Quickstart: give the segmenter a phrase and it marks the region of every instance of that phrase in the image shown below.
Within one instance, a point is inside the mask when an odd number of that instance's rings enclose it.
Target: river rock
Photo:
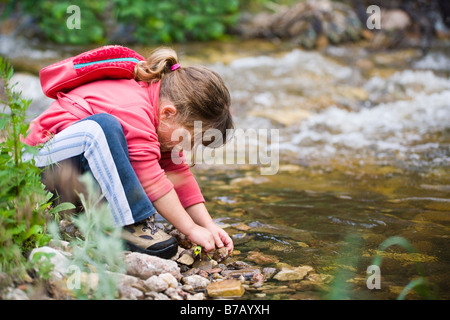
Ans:
[[[213,255],[213,259],[219,263],[220,263],[228,258],[229,254],[228,249],[225,247],[221,247],[223,248],[216,249]]]
[[[228,269],[235,270],[250,268],[252,267],[247,263],[243,261],[232,261],[228,263],[227,262],[226,266]]]
[[[304,279],[308,273],[309,272],[313,270],[313,268],[309,266],[300,266],[295,268],[293,267],[282,267],[281,271],[278,272],[274,277],[274,279],[281,281],[300,280]]]
[[[260,252],[256,251],[250,251],[248,257],[247,255],[247,259],[256,263],[257,264],[262,265],[267,264],[278,263],[279,261],[279,259],[274,256],[264,254]]]
[[[164,273],[171,273],[178,281],[182,278],[178,264],[174,261],[136,252],[132,252],[125,256],[125,262],[127,269],[127,274],[138,277],[145,280],[154,275],[158,275]]]
[[[178,282],[176,278],[170,273],[164,273],[157,276],[167,283],[169,288],[177,288],[178,286]]]
[[[207,287],[207,293],[209,297],[240,297],[244,294],[245,290],[242,284],[239,280],[231,279],[220,281],[210,283]]]
[[[270,279],[277,271],[277,269],[272,267],[267,267],[262,269],[262,273],[266,279]]]
[[[180,254],[176,261],[179,263],[184,264],[182,265],[190,266],[193,264],[194,264],[193,250],[191,249],[187,249],[180,253]]]
[[[168,283],[162,278],[160,276],[153,275],[146,280],[144,281],[144,285],[147,290],[149,291],[162,292],[168,289],[169,287]]]
[[[186,298],[186,300],[204,300],[205,298],[205,297],[204,293],[200,292],[192,295],[188,295]]]
[[[134,287],[130,286],[118,286],[118,288],[119,294],[121,299],[128,300],[136,300],[143,299],[145,295],[144,296],[144,292]]]
[[[249,281],[253,283],[255,287],[258,287],[262,285],[265,279],[259,268],[251,267],[249,268],[242,269],[236,270],[226,270],[222,271],[222,276],[223,276],[228,279],[239,279],[243,281]]]
[[[193,286],[191,287],[195,290],[204,290],[210,284],[210,280],[199,275],[191,275],[193,276],[184,277],[182,280],[183,284]]]
[[[54,267],[50,274],[53,278],[61,280],[64,276],[66,274],[69,263],[69,259],[67,258],[66,254],[59,250],[46,246],[43,247],[36,248],[31,251],[29,256],[29,260],[32,261],[34,256],[38,254],[42,254],[37,263],[35,268],[38,272],[39,268],[39,264],[45,260],[47,255],[50,262]]]
[[[170,232],[170,235],[176,238],[180,247],[187,249],[193,248],[195,245],[194,243],[187,238],[187,236],[182,233],[177,229],[175,229]]]
[[[30,300],[26,293],[22,290],[18,288],[8,288],[6,292],[6,295],[5,299],[8,300]]]
[[[145,293],[145,299],[148,300],[170,300],[170,298],[166,295],[163,293],[156,292],[152,291]]]
[[[173,287],[166,289],[164,292],[164,294],[170,298],[172,300],[184,300],[184,298],[179,294],[181,293],[182,295],[182,290],[178,290],[175,288],[171,288]]]

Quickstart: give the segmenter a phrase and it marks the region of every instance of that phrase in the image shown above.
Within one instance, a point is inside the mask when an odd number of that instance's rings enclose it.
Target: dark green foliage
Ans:
[[[102,43],[108,42],[118,32],[122,32],[120,39],[125,42],[135,42],[143,44],[178,42],[193,40],[201,41],[222,38],[226,33],[227,28],[234,25],[238,19],[239,4],[237,0],[222,1],[206,0],[174,0],[170,1],[150,0],[102,0],[98,1],[76,0],[67,1],[45,0],[31,1],[27,0],[20,3],[21,9],[30,14],[35,20],[45,37],[50,40],[59,43],[75,44]],[[80,7],[80,29],[71,29],[66,25],[73,12],[67,10],[72,4]]]
[[[0,103],[4,105],[4,109],[0,114],[0,272],[14,273],[19,276],[23,275],[26,268],[26,260],[25,255],[32,249],[45,244],[51,239],[45,232],[46,215],[68,207],[67,203],[59,207],[49,210],[52,194],[47,192],[41,182],[40,171],[31,161],[22,161],[23,152],[33,153],[37,150],[26,145],[21,141],[21,137],[25,136],[29,125],[25,120],[26,111],[31,101],[20,98],[22,93],[14,91],[14,86],[10,83],[13,73],[13,69],[8,62],[0,58],[0,80],[5,92]]]

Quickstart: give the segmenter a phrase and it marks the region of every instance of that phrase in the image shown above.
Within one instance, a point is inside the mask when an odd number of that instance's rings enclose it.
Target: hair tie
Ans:
[[[177,63],[171,66],[171,71],[174,71],[180,68],[181,66],[181,65]]]

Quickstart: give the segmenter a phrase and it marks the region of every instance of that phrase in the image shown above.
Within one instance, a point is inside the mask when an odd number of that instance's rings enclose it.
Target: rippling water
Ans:
[[[450,57],[447,49],[433,50],[425,56],[412,49],[374,52],[357,46],[331,47],[322,51],[305,51],[293,48],[280,50],[268,43],[215,44],[198,48],[182,46],[186,63],[204,60],[223,76],[229,87],[233,101],[233,110],[237,129],[278,129],[280,161],[277,175],[260,175],[259,165],[243,164],[196,165],[193,169],[198,178],[212,215],[234,238],[238,259],[245,260],[249,251],[260,251],[292,266],[311,265],[318,274],[335,276],[340,270],[348,270],[349,297],[356,299],[391,299],[396,297],[404,286],[417,275],[416,264],[424,263],[428,279],[439,287],[439,298],[450,299],[450,253],[449,249],[450,205]],[[381,269],[382,290],[368,290],[365,283],[366,271],[380,243],[391,236],[402,236],[415,246],[420,255],[409,255],[397,246],[385,256]],[[248,291],[245,297],[251,299],[263,296],[269,299],[323,298],[323,292],[316,288],[301,289],[290,283],[271,280],[259,291]],[[30,117],[43,111],[50,102],[40,93],[38,77],[19,73],[14,76],[26,95],[34,99]],[[348,235],[357,235],[356,240],[348,243]],[[243,149],[259,141],[250,139]],[[268,285],[280,288],[276,293],[270,291]],[[228,145],[225,150],[237,151]],[[53,53],[43,50],[47,56]]]

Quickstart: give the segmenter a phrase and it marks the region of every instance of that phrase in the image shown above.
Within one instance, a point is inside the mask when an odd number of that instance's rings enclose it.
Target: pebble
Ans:
[[[229,258],[226,248],[209,254],[219,260],[220,264],[210,259],[202,260],[202,256],[197,256],[194,263],[189,267],[179,261],[180,255],[189,256],[187,249],[180,247],[179,254],[171,259],[165,259],[134,252],[124,252],[124,258],[126,269],[126,274],[111,273],[118,278],[118,294],[117,298],[131,300],[195,300],[214,299],[224,297],[241,297],[247,289],[260,297],[266,297],[267,294],[290,293],[295,290],[302,291],[310,287],[316,287],[322,283],[309,266],[303,266],[293,267],[283,263],[277,263],[279,259],[257,251],[249,251],[247,258],[256,266],[243,261],[237,261],[235,257]],[[66,249],[53,247],[37,248],[31,256],[39,252],[56,254],[51,257],[57,267],[49,281],[50,285],[49,290],[50,298],[57,299],[76,299],[74,293],[67,289],[66,280],[66,268],[71,253]],[[87,284],[91,292],[96,289],[99,277],[96,273],[89,273],[81,272],[82,283]],[[271,289],[264,283],[269,279],[273,278],[280,281],[300,280],[306,278],[303,285],[289,283],[289,287],[278,286]],[[2,298],[23,300],[28,298],[26,292],[17,288],[8,288],[9,295]],[[270,264],[276,262],[276,267],[266,267],[262,269],[258,265]]]
[[[274,277],[274,279],[281,281],[301,280],[305,278],[308,273],[309,272],[313,270],[313,268],[309,266],[300,266],[295,268],[293,267],[282,267],[281,271],[278,272]]]
[[[257,264],[260,265],[278,263],[279,261],[279,259],[277,257],[261,253],[262,252],[254,251],[250,251],[248,257],[247,255],[247,260],[252,261]]]
[[[219,281],[208,284],[207,288],[207,293],[209,297],[240,297],[244,294],[245,290],[242,284],[239,280],[229,279],[227,280]]]
[[[127,266],[127,274],[135,276],[145,280],[154,275],[158,275],[164,273],[171,273],[178,281],[182,278],[178,264],[174,261],[136,252],[132,252],[125,256],[125,262]]]
[[[209,283],[210,285],[210,280],[198,275],[191,275],[193,276],[183,277],[182,282],[183,284],[192,286],[193,289],[197,291],[199,290],[206,289]]]

